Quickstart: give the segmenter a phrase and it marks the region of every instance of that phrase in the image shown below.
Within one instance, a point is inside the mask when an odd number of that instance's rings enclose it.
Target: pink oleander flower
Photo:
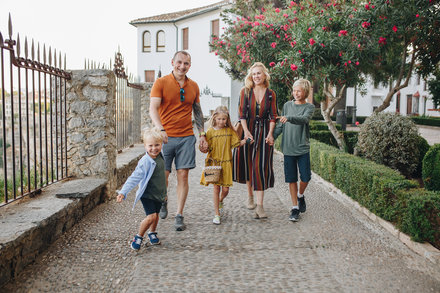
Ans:
[[[301,60],[304,64],[304,60],[305,61],[303,57]]]
[[[247,32],[243,32],[243,35],[246,36],[247,36]]]
[[[362,25],[363,28],[367,28],[372,24],[368,22],[367,22],[363,22]]]
[[[276,42],[272,42],[271,45],[272,48],[276,48],[277,44]]]
[[[309,39],[309,44],[312,46],[316,43],[314,39],[312,38]]]
[[[397,30],[397,26],[393,26],[392,30],[395,32],[397,32],[398,28]]]
[[[276,13],[279,13],[280,11],[279,7],[278,9],[277,7],[275,10]]]
[[[355,64],[358,65],[359,65],[359,62],[357,60]]]
[[[309,34],[312,30],[312,28],[310,26],[307,30],[308,33],[309,31]]]
[[[358,48],[361,48],[361,44],[358,44]]]
[[[365,6],[366,11],[367,10],[371,9],[370,8],[370,7],[367,3]]]
[[[344,66],[348,66],[347,61],[346,63],[345,61]]]
[[[270,62],[269,65],[270,67],[274,67],[275,66],[275,62]]]
[[[420,17],[419,16],[419,14],[416,14],[416,18]]]
[[[357,121],[355,123],[356,126],[359,126],[360,123]]]
[[[386,42],[386,38],[382,37],[380,37],[378,43],[382,45],[385,45],[387,41]]]
[[[325,47],[324,43],[321,43],[321,46],[324,47]]]
[[[291,64],[290,67],[292,71],[296,71],[298,67],[294,64]]]
[[[295,42],[290,42],[291,47],[293,48],[295,46]]]
[[[288,18],[288,14],[284,13],[283,16],[283,17]]]
[[[341,35],[346,36],[348,32],[347,30],[346,30],[340,30],[339,32],[339,36],[343,36]]]

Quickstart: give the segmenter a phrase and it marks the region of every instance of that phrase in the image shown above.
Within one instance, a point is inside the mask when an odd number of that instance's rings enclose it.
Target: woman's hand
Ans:
[[[251,142],[255,141],[254,140],[252,135],[249,131],[245,131],[244,140],[246,140],[250,139]]]
[[[270,133],[269,133],[266,138],[265,141],[268,145],[273,146],[274,144],[274,138],[272,134]]]

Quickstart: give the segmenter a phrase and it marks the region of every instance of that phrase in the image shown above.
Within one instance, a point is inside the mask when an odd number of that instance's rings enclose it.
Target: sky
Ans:
[[[136,28],[128,23],[134,19],[199,7],[218,2],[221,0],[122,0],[118,1],[112,0],[77,0],[73,1],[53,0],[0,0],[0,31],[4,39],[8,39],[8,21],[9,13],[11,14],[13,33],[13,37],[15,41],[19,32],[22,47],[26,36],[29,43],[33,38],[36,46],[39,41],[41,52],[43,44],[62,53],[62,59],[66,54],[67,64],[66,69],[83,69],[85,60],[92,60],[100,64],[104,63],[108,65],[111,59],[113,63],[115,54],[119,49],[124,58],[126,72],[135,74],[137,61],[136,49],[137,43]],[[20,51],[24,52],[23,46]]]

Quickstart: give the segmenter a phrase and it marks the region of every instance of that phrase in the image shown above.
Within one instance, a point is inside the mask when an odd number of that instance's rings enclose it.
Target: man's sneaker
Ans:
[[[214,219],[213,220],[213,224],[219,225],[221,223],[220,218],[220,216],[219,215],[215,215]]]
[[[219,209],[220,215],[222,215],[224,211],[224,206],[223,202],[219,202]]]
[[[306,211],[306,207],[305,196],[301,197],[298,197],[298,202],[299,210],[302,214],[303,213]]]
[[[157,233],[155,232],[152,232],[148,233],[148,235],[151,245],[159,245],[161,243],[158,237],[157,238]]]
[[[175,220],[175,227],[176,231],[184,231],[186,229],[186,225],[184,223],[184,217],[181,215],[176,215]]]
[[[168,213],[167,206],[167,201],[163,201],[165,202],[162,202],[161,208],[159,214],[160,218],[163,219],[167,218]]]
[[[291,212],[289,219],[290,221],[294,221],[295,222],[299,220],[299,216],[300,212],[299,209],[292,209]]]
[[[131,244],[131,248],[134,250],[139,250],[141,246],[143,239],[144,238],[138,235],[135,235],[133,240]]]

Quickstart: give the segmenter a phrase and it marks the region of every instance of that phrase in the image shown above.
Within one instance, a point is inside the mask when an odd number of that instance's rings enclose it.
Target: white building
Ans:
[[[393,96],[389,107],[384,110],[387,112],[397,112],[403,115],[432,116],[440,117],[440,112],[437,110],[433,110],[434,106],[428,90],[427,81],[422,79],[419,75],[413,74],[409,82],[408,86],[400,90]],[[379,86],[369,83],[366,87],[366,95],[362,96],[358,89],[356,92],[356,96],[354,88],[348,88],[346,104],[348,112],[350,113],[353,106],[357,107],[356,116],[369,116],[373,113],[374,109],[381,105],[389,91],[389,86]]]
[[[165,14],[133,20],[129,23],[137,28],[137,48],[138,52],[137,71],[141,81],[152,82],[157,78],[159,71],[164,75],[172,72],[171,59],[176,51],[185,50],[191,54],[192,60],[192,65],[188,73],[189,77],[198,83],[201,93],[201,104],[204,115],[208,116],[218,105],[224,105],[229,107],[233,121],[237,115],[237,108],[238,94],[242,84],[231,79],[219,65],[219,58],[210,50],[209,45],[212,35],[222,35],[225,25],[220,16],[220,12],[229,5],[229,1],[223,1],[206,6],[183,11]]]
[[[159,71],[164,76],[172,71],[171,60],[175,52],[179,50],[186,50],[192,55],[192,65],[188,76],[198,83],[201,93],[201,104],[204,115],[208,116],[218,105],[225,105],[229,107],[232,120],[237,120],[238,95],[243,83],[232,80],[219,65],[219,58],[210,51],[209,44],[212,35],[222,35],[225,25],[220,16],[221,11],[230,6],[230,1],[226,0],[208,6],[133,20],[129,23],[137,28],[137,73],[141,81],[152,82],[157,78]],[[407,88],[402,89],[395,95],[386,111],[399,112],[404,115],[419,115],[440,116],[440,112],[428,110],[433,108],[433,104],[426,86],[426,82],[414,74]],[[370,116],[376,107],[380,106],[388,93],[388,87],[376,87],[371,84],[367,86],[367,93],[364,97],[358,91],[355,96],[353,87],[348,89],[346,104],[348,112],[356,105],[357,111],[357,116]]]

